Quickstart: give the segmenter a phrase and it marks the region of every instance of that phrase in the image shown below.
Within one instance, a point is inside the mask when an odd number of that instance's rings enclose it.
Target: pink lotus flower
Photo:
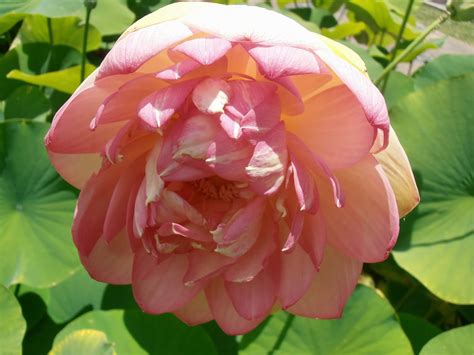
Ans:
[[[58,112],[45,141],[53,164],[67,181],[81,189],[72,232],[82,263],[95,280],[116,284],[132,284],[136,300],[144,311],[157,314],[170,311],[191,326],[214,319],[230,335],[248,332],[278,308],[307,317],[338,318],[359,277],[363,263],[383,261],[396,241],[400,216],[409,212],[418,202],[418,194],[406,156],[390,126],[383,97],[367,77],[361,59],[348,48],[310,32],[288,18],[262,8],[198,3],[180,3],[167,6],[137,22],[120,38],[96,72],[89,77]]]

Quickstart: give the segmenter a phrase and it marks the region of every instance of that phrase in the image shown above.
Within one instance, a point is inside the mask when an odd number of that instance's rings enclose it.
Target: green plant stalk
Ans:
[[[276,352],[278,351],[286,336],[291,325],[294,320],[295,316],[294,314],[288,313],[284,326],[281,331],[276,342],[273,347],[268,353],[268,355],[272,355]]]
[[[393,62],[395,58],[396,54],[397,51],[404,34],[407,23],[413,7],[414,1],[415,0],[410,0],[407,6],[407,8],[404,15],[400,29],[396,39],[395,44],[391,53],[390,60],[390,62]],[[383,93],[385,89],[389,79],[390,73],[389,75],[388,73],[382,86],[382,91]]]
[[[81,72],[80,81],[82,82],[85,78],[86,55],[87,49],[87,45],[88,35],[90,23],[90,16],[93,8],[90,6],[86,6],[86,13],[85,24],[83,42],[82,51]]]
[[[402,53],[398,56],[388,65],[374,82],[378,86],[384,78],[405,58],[420,44],[421,44],[426,37],[435,29],[449,18],[450,14],[449,13],[445,13],[442,15],[426,28],[424,32],[419,35],[408,47],[404,49]]]

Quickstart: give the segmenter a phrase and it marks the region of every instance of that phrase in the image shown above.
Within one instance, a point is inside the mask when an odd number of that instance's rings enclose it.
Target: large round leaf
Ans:
[[[100,309],[101,304],[106,284],[98,282],[92,279],[82,267],[74,275],[50,289],[48,308],[48,313],[53,320],[57,323],[64,323],[71,319],[86,307],[91,306],[95,309]]]
[[[421,350],[420,355],[455,355],[474,354],[474,346],[473,342],[474,336],[474,325],[472,324],[462,327],[456,328],[441,334],[429,341]]]
[[[0,354],[8,354],[10,355],[21,354],[21,343],[26,330],[26,323],[22,315],[21,309],[19,304],[15,297],[11,294],[9,290],[0,285]]]
[[[67,325],[55,338],[54,345],[58,343],[74,331],[87,328],[104,332],[109,340],[114,343],[117,354],[158,354],[162,355],[187,354],[199,354],[208,355],[217,354],[216,350],[212,341],[203,329],[199,327],[188,327],[171,315],[152,316],[136,310],[112,310],[110,311],[93,311],[85,314]]]
[[[109,341],[104,333],[96,330],[88,329],[83,329],[71,333],[60,342],[54,346],[49,355],[76,355],[80,354],[89,355],[112,355],[116,354],[114,350],[114,345]]]
[[[11,120],[0,124],[0,259],[2,263],[0,270],[0,283],[7,285],[22,283],[36,287],[48,287],[64,279],[73,273],[79,263],[71,237],[70,229],[75,204],[76,194],[57,174],[49,162],[43,143],[43,138],[49,126],[44,123]]]
[[[474,92],[474,73],[463,77],[443,80],[415,92],[402,99],[392,110],[392,122],[409,157],[416,175],[421,195],[421,204],[403,224],[399,240],[393,254],[398,264],[418,279],[433,293],[446,301],[459,304],[474,304],[474,288],[466,285],[472,277],[474,245],[474,220],[473,216],[474,204],[474,151],[472,141],[474,134],[474,115],[470,93]]]
[[[386,299],[382,298],[376,291],[364,286],[358,286],[347,305],[342,318],[338,320],[318,320],[299,317],[295,317],[289,325],[287,321],[288,315],[282,312],[272,316],[268,322],[242,338],[240,354],[250,355],[267,353],[271,350],[277,350],[276,354],[328,354],[397,354],[404,355],[413,353],[409,341],[401,328],[394,311]],[[283,335],[282,343],[278,338]]]

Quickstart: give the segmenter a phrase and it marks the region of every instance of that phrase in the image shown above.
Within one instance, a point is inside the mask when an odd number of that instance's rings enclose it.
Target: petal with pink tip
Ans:
[[[255,328],[264,318],[264,317],[250,321],[240,316],[235,309],[225,287],[223,279],[215,278],[210,285],[205,288],[205,293],[212,313],[214,318],[223,331],[229,335],[237,335],[246,333]]]
[[[213,319],[207,300],[203,291],[200,291],[195,298],[184,306],[177,310],[172,313],[189,326],[193,326],[201,324],[209,321]]]
[[[306,252],[297,244],[296,245],[292,252],[288,254],[282,254],[280,260],[281,266],[279,289],[279,297],[282,307],[285,309],[296,303],[306,292],[310,286],[311,282],[316,271],[310,258]]]
[[[272,80],[281,77],[296,75],[322,73],[322,63],[319,62],[315,54],[310,51],[305,49],[287,46],[260,46],[256,45],[247,49],[250,54],[258,64],[260,72],[267,78]]]
[[[122,231],[108,244],[103,237],[99,238],[88,255],[84,255],[80,254],[81,261],[84,266],[92,278],[98,281],[113,284],[130,284],[132,277],[131,273],[134,255],[128,244],[125,231]]]
[[[156,260],[154,256],[142,252],[135,254],[133,265],[133,293],[135,298],[141,309],[148,313],[157,314],[168,312],[172,312],[182,307],[192,300],[199,292],[203,286],[199,284],[191,286],[185,286],[182,280],[188,267],[188,258],[184,255],[175,254],[170,256],[160,263],[154,263],[150,264],[150,261]],[[145,277],[138,277],[141,273]]]
[[[246,168],[247,175],[250,181],[250,185],[255,192],[264,195],[269,195],[276,191],[283,183],[287,167],[288,153],[287,155],[285,127],[282,122],[276,126],[264,137],[255,145],[254,152],[252,157]]]
[[[162,199],[163,203],[167,208],[176,213],[185,217],[190,221],[198,225],[204,225],[206,221],[200,212],[191,205],[184,199],[178,194],[172,191],[165,189],[162,194]]]
[[[174,50],[185,54],[194,60],[198,62],[203,65],[208,65],[212,64],[216,61],[222,57],[231,49],[232,45],[229,41],[221,38],[195,38],[181,43],[174,48]]]
[[[281,111],[279,97],[276,95],[268,98],[248,112],[241,120],[241,130],[247,139],[258,140],[276,126],[280,121],[280,117]]]
[[[327,224],[329,243],[346,254],[358,260],[365,262],[379,262],[384,260],[395,243],[398,235],[399,227],[399,218],[395,196],[382,167],[373,156],[369,155],[360,162],[350,168],[338,171],[337,176],[341,184],[344,188],[346,200],[343,208],[336,208],[330,201],[330,193],[324,187],[320,188],[322,208]],[[331,221],[339,221],[332,224]]]
[[[267,99],[274,95],[277,88],[275,84],[269,82],[265,82],[245,80],[236,80],[234,81],[230,81],[229,84],[232,90],[232,97],[228,105],[238,112],[243,117],[252,109],[263,103]]]
[[[352,293],[357,283],[360,274],[362,270],[362,262],[356,260],[340,252],[333,248],[329,247],[326,250],[324,259],[319,272],[314,274],[310,287],[304,296],[295,304],[287,310],[294,314],[306,317],[327,319],[338,318],[342,315],[343,309],[349,297]]]
[[[287,253],[292,252],[294,248],[295,248],[303,230],[305,218],[305,213],[300,211],[296,211],[293,216],[289,234],[282,249],[282,251]]]
[[[119,74],[125,74],[133,72],[148,60],[162,51],[176,43],[192,35],[192,31],[185,25],[178,21],[169,21],[144,28],[139,31],[131,33],[119,39],[115,45],[106,57],[100,67],[98,76],[99,78]]]
[[[256,277],[249,281],[237,283],[235,282],[225,282],[225,286],[229,296],[235,309],[239,314],[239,315],[248,320],[260,319],[268,315],[272,308],[276,295],[276,290],[273,279],[267,270],[262,270]]]
[[[199,81],[195,79],[171,85],[156,92],[144,98],[140,103],[138,107],[138,116],[146,125],[153,129],[159,128],[163,127],[184,102],[197,83]]]
[[[203,279],[206,279],[215,275],[221,271],[224,267],[235,262],[235,259],[214,252],[210,252],[201,250],[194,250],[187,255],[189,262],[187,270],[182,281],[187,285],[191,285]]]
[[[288,131],[293,133],[301,139],[309,148],[326,162],[330,169],[338,169],[353,165],[369,153],[374,141],[376,130],[368,121],[362,107],[350,90],[344,86],[337,86],[319,93],[305,102],[305,111],[302,115],[284,119]]]

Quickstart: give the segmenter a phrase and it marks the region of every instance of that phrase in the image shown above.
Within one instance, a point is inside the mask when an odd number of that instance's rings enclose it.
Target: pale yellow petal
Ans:
[[[382,166],[389,180],[395,194],[400,217],[405,216],[417,206],[420,200],[419,194],[408,158],[399,141],[395,132],[391,127],[389,144],[387,148],[381,152],[374,155]]]

